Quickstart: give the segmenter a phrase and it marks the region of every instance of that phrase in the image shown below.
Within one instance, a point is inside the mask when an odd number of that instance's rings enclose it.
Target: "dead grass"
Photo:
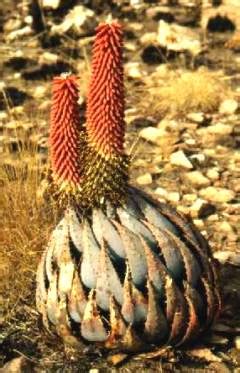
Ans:
[[[157,72],[151,76],[151,78],[146,80],[146,87],[144,87],[145,92],[148,91],[149,95],[148,100],[141,100],[142,108],[145,114],[161,116],[165,115],[176,116],[181,116],[191,112],[195,112],[199,111],[204,112],[211,112],[218,109],[218,107],[223,98],[231,95],[231,91],[219,74],[210,71],[204,68],[196,71],[173,71]]]
[[[4,159],[1,163],[0,172],[0,209],[1,213],[0,220],[0,271],[1,275],[0,288],[0,308],[3,313],[3,321],[13,316],[19,302],[30,300],[31,305],[34,301],[34,280],[38,261],[53,225],[55,218],[55,214],[53,206],[46,203],[39,195],[39,189],[42,178],[42,163],[37,159],[37,154],[34,150],[25,149],[16,154],[12,159],[9,155],[3,154]]]

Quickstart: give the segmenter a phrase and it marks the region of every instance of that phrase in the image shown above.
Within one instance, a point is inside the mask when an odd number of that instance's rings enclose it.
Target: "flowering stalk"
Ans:
[[[113,201],[124,195],[124,191],[128,176],[128,162],[124,150],[125,121],[124,120],[124,92],[122,48],[123,42],[123,34],[121,26],[116,22],[110,23],[103,23],[98,26],[96,30],[96,36],[93,49],[92,72],[87,103],[87,120],[86,127],[88,147],[88,154],[85,165],[85,169],[83,194],[91,204],[95,204],[101,201],[107,196]]]
[[[52,174],[54,182],[59,190],[65,195],[69,195],[73,196],[80,188],[81,180],[81,158],[79,153],[80,141],[80,131],[78,107],[78,92],[77,79],[74,75],[66,74],[62,74],[62,75],[53,79],[52,92],[51,122],[50,129],[50,154]]]

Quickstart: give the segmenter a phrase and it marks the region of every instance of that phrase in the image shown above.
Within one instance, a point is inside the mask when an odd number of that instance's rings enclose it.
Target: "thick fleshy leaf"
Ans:
[[[105,310],[109,310],[109,304],[111,295],[114,296],[118,303],[122,304],[123,300],[123,292],[122,285],[120,281],[119,277],[111,261],[106,245],[103,242],[102,245],[101,250],[99,258],[99,264],[97,276],[96,287],[96,298],[98,306]]]
[[[69,232],[71,240],[76,248],[81,254],[83,250],[82,243],[82,226],[76,213],[73,208],[69,208],[67,212],[66,220],[67,220],[69,227]]]
[[[144,214],[144,215],[149,222],[155,226],[162,229],[163,230],[169,230],[173,233],[177,235],[179,233],[175,225],[173,224],[163,215],[155,208],[153,204],[146,200],[138,193],[132,193],[132,195],[137,204],[140,208]]]
[[[127,212],[127,211],[120,207],[117,210],[118,215],[123,226],[124,226],[134,233],[141,236],[145,238],[150,246],[154,249],[156,245],[156,242],[152,234],[142,222],[138,220],[132,215]]]
[[[89,294],[88,300],[83,317],[83,319],[81,325],[81,334],[86,341],[97,342],[101,342],[106,340],[108,336],[97,308],[95,296],[95,291],[92,289]]]
[[[162,340],[165,338],[168,332],[168,328],[167,321],[161,308],[157,297],[156,292],[151,282],[149,280],[148,283],[148,309],[147,318],[145,324],[145,329],[144,331],[146,336],[148,340],[152,342]]]
[[[87,301],[82,284],[79,277],[77,270],[75,270],[71,291],[68,298],[68,311],[72,319],[76,322],[80,323],[82,318]]]
[[[103,240],[106,241],[110,249],[117,258],[125,258],[126,254],[123,245],[122,241],[118,233],[113,225],[100,209],[95,209],[93,210],[92,219],[93,217],[92,226],[93,231],[100,245]]]
[[[184,263],[185,270],[188,283],[192,285],[192,286],[196,286],[199,280],[201,273],[201,269],[197,261],[197,260],[190,250],[180,239],[169,232],[170,237],[178,248]]]
[[[48,294],[47,301],[46,306],[47,304],[47,312],[49,320],[55,325],[57,325],[59,312],[59,306],[57,290],[57,273],[55,272],[51,279],[51,280],[49,284]]]
[[[121,237],[126,254],[131,273],[132,278],[135,285],[139,286],[146,282],[147,266],[146,258],[143,246],[139,236],[138,236],[125,227],[116,222],[115,224]]]
[[[75,267],[75,265],[72,260],[70,252],[70,248],[69,241],[65,242],[64,246],[62,249],[61,253],[58,257],[58,263],[57,263],[59,268],[58,283],[58,292],[60,299],[64,294],[64,296],[68,294],[71,290],[72,286],[73,278]]]
[[[95,287],[96,285],[98,269],[99,261],[100,247],[95,239],[92,231],[87,220],[85,220],[83,224],[82,239],[84,249],[83,254],[83,258],[81,264],[81,278],[84,285],[90,289]]]
[[[148,274],[148,278],[149,280],[153,285],[157,293],[158,298],[162,297],[165,291],[165,287],[166,277],[168,275],[168,271],[159,258],[148,246],[144,240],[145,239],[142,239],[142,243],[144,248],[147,261]]]
[[[178,247],[174,241],[171,237],[169,231],[165,231],[155,227],[151,224],[147,223],[146,224],[149,228],[153,234],[155,238],[158,243],[159,249],[159,255],[162,255],[166,264],[167,269],[168,269],[175,280],[180,279],[183,274],[184,270],[183,259],[180,252]]]
[[[110,325],[111,327],[110,334],[105,344],[106,348],[113,348],[120,347],[121,345],[122,339],[126,332],[126,324],[120,312],[119,307],[116,301],[113,296],[111,296],[110,301]]]

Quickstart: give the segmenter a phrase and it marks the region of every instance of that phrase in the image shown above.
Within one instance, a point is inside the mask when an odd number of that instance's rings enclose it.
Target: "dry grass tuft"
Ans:
[[[42,163],[38,160],[36,151],[22,150],[12,159],[9,154],[6,162],[6,154],[4,154],[4,162],[1,162],[0,173],[0,209],[1,213],[0,220],[0,271],[1,275],[0,290],[0,308],[3,313],[3,320],[6,320],[13,316],[20,301],[27,302],[31,304],[34,302],[34,285],[36,268],[40,256],[54,223],[55,217],[54,208],[39,197],[39,189],[42,178]]]
[[[217,109],[223,98],[230,94],[230,88],[226,86],[226,84],[217,74],[206,69],[200,69],[196,71],[166,71],[163,77],[162,73],[159,77],[158,72],[154,73],[146,82],[147,89],[149,93],[149,100],[141,100],[142,108],[145,114],[161,116],[166,115],[175,116],[184,115],[190,112],[202,111],[203,112],[211,112]],[[144,87],[145,93],[146,91],[146,87]],[[147,101],[147,105],[143,104]]]

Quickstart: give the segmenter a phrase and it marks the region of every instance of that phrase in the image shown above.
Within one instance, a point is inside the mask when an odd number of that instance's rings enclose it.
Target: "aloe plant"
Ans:
[[[85,127],[80,125],[77,113],[77,82],[75,76],[65,75],[53,81],[53,102],[50,133],[51,160],[54,186],[59,190],[58,199],[68,197],[64,215],[52,234],[48,245],[42,256],[37,275],[37,306],[46,328],[53,329],[67,342],[93,342],[105,348],[132,351],[150,349],[154,346],[169,345],[179,346],[193,340],[210,327],[220,309],[220,298],[214,264],[208,244],[193,224],[168,205],[160,203],[142,191],[130,185],[128,181],[128,170],[129,160],[124,150],[125,123],[124,118],[124,94],[122,53],[123,35],[121,26],[115,22],[98,25],[93,50],[92,73],[87,101],[87,121]]]

